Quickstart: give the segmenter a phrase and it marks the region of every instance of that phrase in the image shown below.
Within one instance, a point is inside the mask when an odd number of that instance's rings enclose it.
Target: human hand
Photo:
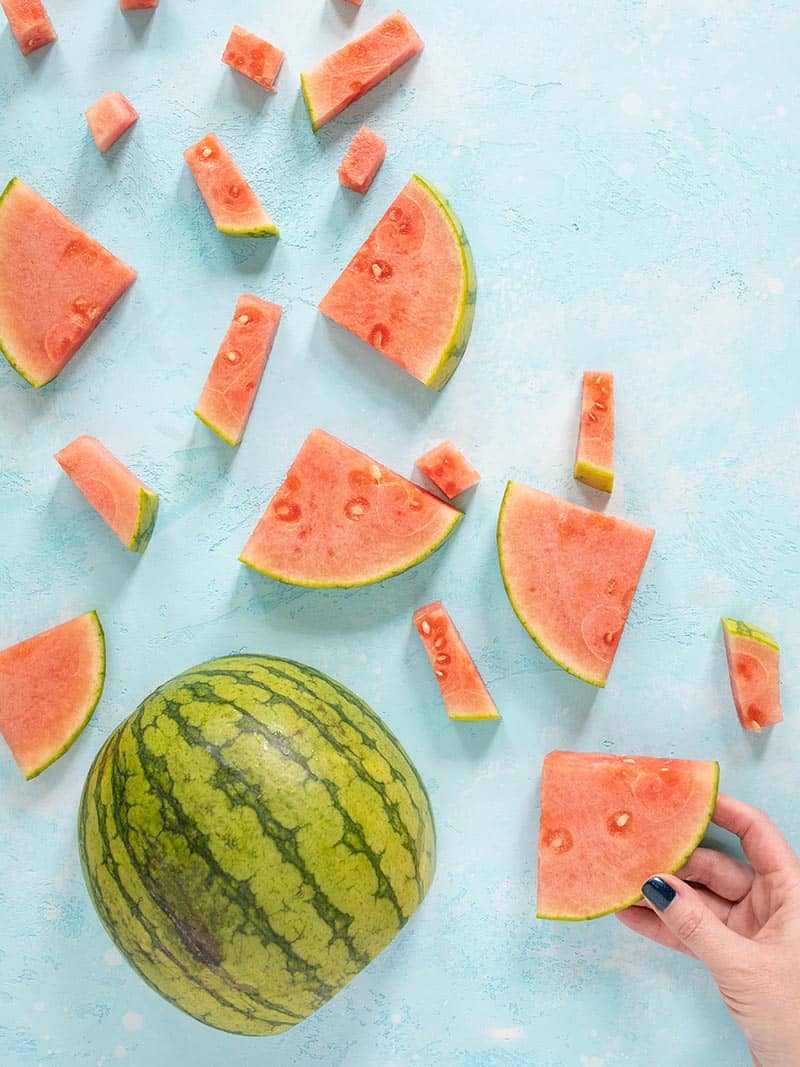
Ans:
[[[757,1067],[800,1065],[800,859],[764,812],[720,793],[712,822],[738,836],[749,864],[712,849],[698,848],[677,876],[662,874],[649,879],[642,889],[648,899],[617,914],[627,927],[665,946],[681,951],[707,965],[726,1005],[743,1032]]]

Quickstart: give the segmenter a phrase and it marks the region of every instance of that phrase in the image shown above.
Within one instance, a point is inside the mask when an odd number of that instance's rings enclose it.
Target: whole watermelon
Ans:
[[[384,949],[416,910],[433,881],[436,833],[426,790],[403,748],[373,711],[349,690],[310,667],[282,659],[245,655],[216,659],[181,674],[152,693],[108,739],[95,760],[84,787],[79,814],[79,844],[85,881],[99,916],[122,954],[148,983],[172,1003],[208,1025],[240,1034],[271,1035],[292,1027],[320,1007]]]

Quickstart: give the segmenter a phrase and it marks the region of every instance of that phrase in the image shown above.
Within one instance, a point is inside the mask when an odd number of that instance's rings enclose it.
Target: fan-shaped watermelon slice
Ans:
[[[95,612],[89,612],[0,652],[0,730],[24,776],[29,780],[43,771],[70,747],[91,717],[102,693],[105,676],[105,640],[99,618]]]
[[[506,591],[519,620],[540,648],[564,670],[599,688],[605,685],[654,535],[652,530],[572,504],[524,485],[509,481],[499,515],[497,535],[500,565]]]
[[[0,0],[0,4],[8,20],[12,32],[23,55],[27,55],[57,40],[57,35],[41,0]]]
[[[18,179],[12,179],[0,198],[0,350],[14,369],[34,387],[41,387],[56,377],[118,299],[136,278],[136,272],[121,262],[31,188]]]
[[[423,561],[444,543],[462,518],[462,513],[374,460],[321,430],[315,430],[306,438],[283,483],[268,506],[240,556],[242,562],[269,577],[293,585],[315,587],[353,587],[383,581]]]
[[[608,493],[612,492],[614,481],[614,444],[615,434],[614,411],[614,384],[613,375],[607,372],[589,371],[584,374],[581,418],[574,474],[575,479],[594,488]]]
[[[500,714],[461,636],[441,602],[437,601],[417,610],[414,615],[413,620],[431,664],[449,717],[455,720],[484,720],[500,718]]]
[[[641,885],[654,874],[676,872],[684,865],[703,838],[715,808],[719,776],[719,763],[711,762],[554,751],[545,756],[542,773],[538,870],[537,917],[570,921],[596,918],[632,905],[641,898]]]
[[[469,242],[459,222],[446,200],[428,183],[415,174],[320,304],[321,312],[427,385],[440,391],[457,368],[466,349],[474,317],[477,283]]]
[[[220,232],[237,237],[256,237],[279,236],[279,231],[234,161],[214,133],[210,133],[199,142],[184,152],[184,157],[193,175],[214,222]]]
[[[723,617],[722,623],[732,691],[735,704],[741,725],[746,730],[757,732],[764,728],[783,721],[780,694],[779,645],[771,634],[741,621]]]

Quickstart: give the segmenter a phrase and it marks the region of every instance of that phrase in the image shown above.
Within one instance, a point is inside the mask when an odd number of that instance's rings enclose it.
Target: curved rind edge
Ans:
[[[219,438],[232,447],[237,447],[241,442],[241,438],[237,441],[226,436],[223,432],[200,413],[198,409],[194,409],[193,413],[197,419]]]
[[[137,525],[130,542],[126,546],[131,552],[143,553],[150,542],[156,523],[159,507],[159,494],[142,487],[139,491],[139,513]]]
[[[614,485],[614,471],[599,467],[584,460],[575,463],[573,476],[576,480],[590,487],[602,492],[611,493]]]

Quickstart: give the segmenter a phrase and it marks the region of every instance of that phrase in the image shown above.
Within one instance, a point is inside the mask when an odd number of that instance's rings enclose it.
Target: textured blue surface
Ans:
[[[298,90],[299,70],[392,10],[391,0],[367,0],[360,11],[335,0],[164,1],[153,17],[123,18],[113,0],[90,4],[48,0],[61,41],[26,61],[0,28],[0,159],[6,174],[25,178],[140,272],[139,280],[57,381],[38,394],[0,366],[0,645],[96,607],[110,642],[107,689],[93,721],[72,752],[33,784],[23,784],[8,753],[0,751],[0,1059],[15,1063],[256,1065],[567,1064],[602,1067],[664,1058],[684,1064],[746,1064],[746,1049],[699,966],[636,939],[612,918],[585,925],[550,925],[534,920],[537,773],[543,753],[556,746],[721,759],[723,788],[767,807],[796,841],[800,835],[796,780],[800,560],[797,541],[798,339],[798,12],[795,0],[542,0],[499,5],[472,0],[408,1],[403,7],[428,45],[421,58],[313,138]],[[83,777],[104,736],[157,684],[191,664],[234,649],[291,655],[333,673],[374,705],[404,742],[429,786],[439,825],[439,875],[427,902],[401,937],[340,996],[297,1030],[275,1039],[240,1039],[212,1032],[168,1007],[119,961],[84,895],[75,846],[74,816]],[[582,371],[591,366],[615,371],[618,397],[618,486],[608,509],[656,527],[656,542],[606,691],[597,692],[558,671],[527,639],[503,595],[493,542],[496,512],[507,476],[583,501],[591,495],[570,479]],[[453,541],[431,561],[383,586],[342,594],[285,589],[245,570],[235,558],[303,436],[319,424],[403,472],[441,436],[454,438],[485,476]],[[448,192],[472,240],[480,282],[475,334],[461,370],[438,397],[322,321],[314,305],[413,169]],[[285,317],[243,446],[234,454],[190,415],[238,294],[249,290],[285,305]],[[51,453],[80,433],[94,433],[161,491],[162,516],[143,559],[129,557],[57,469]],[[441,595],[449,605],[505,714],[501,725],[455,726],[447,720],[409,616],[418,605]],[[742,734],[731,704],[718,619],[723,611],[772,629],[782,641],[786,723],[758,739]],[[214,231],[180,153],[211,128],[226,142],[283,230],[278,244],[230,240]],[[218,62],[234,19],[280,44],[289,55],[271,98]],[[354,129],[367,118],[389,141],[389,158],[365,200],[339,190],[334,170]],[[105,158],[95,151],[81,113],[107,89],[126,92],[142,120]]]

